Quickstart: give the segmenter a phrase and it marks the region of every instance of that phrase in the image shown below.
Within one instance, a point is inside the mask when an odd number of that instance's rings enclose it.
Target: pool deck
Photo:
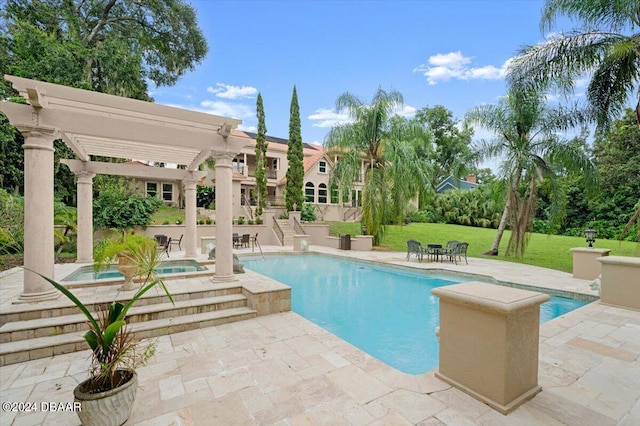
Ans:
[[[506,417],[434,377],[433,372],[415,376],[399,372],[292,312],[259,317],[254,319],[159,337],[156,355],[147,365],[138,369],[140,384],[133,412],[126,425],[319,425],[595,425],[640,425],[640,312],[592,303],[541,325],[539,379],[543,391]],[[72,389],[86,377],[89,350],[0,367],[0,399],[4,402],[72,402]],[[524,265],[491,260],[470,258],[469,264],[419,263],[413,258],[406,263],[406,253],[343,251],[313,246],[312,251],[426,269],[437,269],[490,276],[500,281],[549,288],[557,292],[567,291],[594,296],[587,280],[573,279],[570,274]],[[19,413],[1,411],[0,424],[29,425],[41,424],[78,425],[76,413],[61,411]],[[0,274],[0,310],[9,309],[22,289],[22,271],[14,269]],[[60,279],[79,265],[56,265],[55,277]],[[171,286],[197,286],[200,279],[166,281]],[[263,247],[264,252],[292,252],[281,247]],[[249,270],[240,280],[261,280]],[[236,250],[239,256],[251,250]],[[171,258],[181,258],[175,251]]]

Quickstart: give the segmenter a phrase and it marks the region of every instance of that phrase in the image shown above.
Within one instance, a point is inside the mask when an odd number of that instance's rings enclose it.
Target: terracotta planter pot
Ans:
[[[132,373],[131,379],[123,385],[108,391],[97,393],[87,393],[83,391],[90,380],[87,380],[79,384],[74,390],[75,401],[81,403],[81,409],[77,413],[81,421],[82,425],[111,426],[121,426],[129,417],[132,410],[137,390],[138,382],[137,374],[133,371],[127,370]]]

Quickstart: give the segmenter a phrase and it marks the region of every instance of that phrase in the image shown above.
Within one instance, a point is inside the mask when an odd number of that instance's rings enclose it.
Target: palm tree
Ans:
[[[421,124],[414,120],[407,120],[397,116],[395,112],[403,103],[402,95],[396,91],[385,91],[379,88],[369,105],[348,92],[341,95],[336,102],[336,108],[339,112],[346,111],[353,120],[349,123],[333,127],[326,137],[325,144],[328,150],[336,152],[340,158],[332,171],[332,185],[336,185],[341,193],[351,189],[354,181],[359,179],[363,158],[368,164],[364,178],[364,186],[362,190],[362,220],[369,234],[374,236],[374,244],[378,243],[384,224],[390,221],[404,219],[408,202],[417,195],[420,189],[427,186],[429,174],[425,162],[419,160],[415,151],[416,141],[428,141],[431,135]]]
[[[636,108],[637,119],[640,124],[640,10],[637,0],[546,0],[541,21],[542,30],[552,30],[555,18],[562,15],[582,21],[584,27],[552,38],[545,43],[524,48],[510,65],[509,78],[514,82],[528,81],[540,89],[554,85],[566,93],[571,93],[575,79],[586,74],[592,73],[587,92],[587,99],[600,129],[604,128],[625,109],[629,95],[635,91],[638,101]]]
[[[559,223],[564,213],[564,199],[561,186],[556,181],[558,168],[570,171],[580,171],[588,184],[594,184],[597,172],[583,151],[558,137],[555,132],[576,124],[585,118],[579,110],[568,110],[561,107],[551,108],[546,105],[541,94],[513,86],[506,97],[497,105],[487,105],[474,108],[467,113],[466,120],[470,123],[479,125],[495,133],[495,138],[489,141],[482,141],[478,149],[479,159],[501,158],[500,177],[504,181],[507,195],[505,207],[500,222],[495,240],[490,250],[485,254],[498,255],[500,242],[507,223],[511,222],[512,234],[507,250],[508,255],[513,253],[518,257],[524,254],[527,241],[527,232],[531,229],[537,202],[537,183],[548,178],[553,188],[551,213],[554,223]]]

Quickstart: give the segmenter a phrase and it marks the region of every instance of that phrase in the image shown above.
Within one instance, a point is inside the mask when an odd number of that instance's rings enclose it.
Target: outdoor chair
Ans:
[[[156,240],[158,244],[157,248],[158,252],[162,252],[166,253],[167,257],[169,257],[169,249],[171,242],[171,238],[170,238],[165,235],[155,235]]]
[[[441,254],[443,259],[446,258],[450,261],[453,262],[455,261],[454,257],[458,244],[460,244],[460,241],[456,240],[451,240],[447,241],[446,246],[441,249]]]
[[[241,245],[241,241],[240,237],[238,233],[234,233],[232,234],[233,242],[233,247],[235,248],[239,248]]]
[[[258,233],[256,233],[255,236],[251,237],[251,242],[252,252],[256,246],[259,245],[258,240]]]
[[[463,242],[458,244],[455,250],[454,255],[454,261],[457,266],[457,261],[459,260],[461,261],[463,256],[466,264],[468,264],[467,257],[467,251],[469,244],[470,243],[465,242]]]
[[[177,245],[179,250],[181,250],[181,242],[184,234],[181,234],[180,238],[177,240],[175,240],[171,239],[170,246],[169,250],[170,249],[171,251],[171,246]]]
[[[243,234],[241,240],[240,244],[242,248],[249,248],[250,240],[251,237],[250,234]]]
[[[416,240],[410,239],[411,240],[407,240],[407,255],[406,260],[409,261],[412,254],[414,254],[419,261],[420,262],[422,262],[423,256],[423,247],[422,249],[421,243]]]

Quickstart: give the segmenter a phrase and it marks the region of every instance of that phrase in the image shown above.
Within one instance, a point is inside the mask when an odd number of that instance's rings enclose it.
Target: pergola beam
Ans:
[[[99,162],[84,162],[79,160],[67,159],[62,159],[61,162],[69,167],[72,172],[77,173],[84,172],[98,174],[116,175],[137,178],[180,181],[189,179],[198,181],[206,176],[207,171],[194,171],[147,166],[135,164]]]
[[[90,157],[82,147],[79,143],[75,135],[67,133],[62,133],[61,138],[65,143],[74,153],[81,161],[90,161]]]

